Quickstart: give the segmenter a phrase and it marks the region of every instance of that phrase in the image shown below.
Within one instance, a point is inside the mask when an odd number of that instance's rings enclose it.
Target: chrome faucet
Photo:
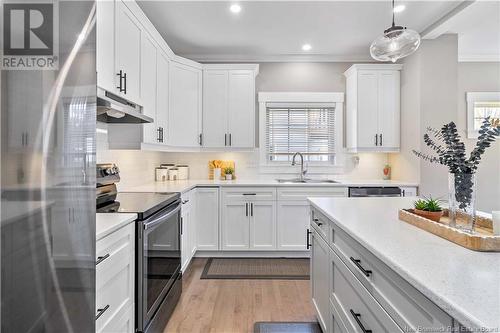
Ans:
[[[292,162],[292,166],[295,166],[296,164],[296,156],[298,155],[300,156],[301,164],[301,169],[299,177],[300,181],[303,181],[304,179],[305,174],[307,173],[307,169],[304,169],[304,159],[303,155],[299,152],[297,152],[293,155]]]

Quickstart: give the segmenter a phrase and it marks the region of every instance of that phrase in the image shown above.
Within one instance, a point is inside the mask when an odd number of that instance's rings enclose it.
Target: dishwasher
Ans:
[[[349,187],[348,196],[351,197],[401,197],[403,196],[401,187]]]

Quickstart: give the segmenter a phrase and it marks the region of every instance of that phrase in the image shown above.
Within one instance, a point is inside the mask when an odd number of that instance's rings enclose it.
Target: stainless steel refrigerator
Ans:
[[[96,128],[96,74],[95,1],[53,1],[44,7],[33,1],[34,7],[8,7],[9,1],[3,0],[0,4],[3,10],[3,46],[1,78],[1,226],[1,332],[76,332],[94,332],[95,326],[95,186]],[[9,56],[5,42],[13,44],[14,57],[26,57],[52,51],[58,66],[49,68],[6,68],[5,58]],[[6,27],[14,29],[19,26],[24,27],[24,35],[5,31]],[[21,1],[21,5],[30,5],[29,1]],[[7,23],[6,12],[12,14]],[[23,53],[19,50],[34,48]],[[44,55],[36,59],[48,57]]]

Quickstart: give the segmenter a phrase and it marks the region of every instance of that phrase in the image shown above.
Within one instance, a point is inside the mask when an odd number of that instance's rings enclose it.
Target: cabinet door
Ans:
[[[168,128],[169,106],[169,61],[167,56],[161,52],[157,52],[157,58],[158,62],[156,75],[157,83],[156,97],[157,103],[155,124],[156,123],[155,135],[158,143],[164,144],[168,143],[169,133]]]
[[[270,201],[266,202],[262,201],[250,202],[250,248],[256,250],[271,250],[276,249],[276,201]]]
[[[102,88],[111,92],[117,93],[116,83],[115,60],[115,28],[114,24],[115,20],[115,1],[97,1],[96,4],[97,7],[96,12],[96,57],[97,79],[97,85]]]
[[[181,246],[181,268],[184,273],[189,264],[191,257],[191,251],[190,247],[191,241],[192,236],[190,232],[191,224],[193,223],[192,218],[192,213],[191,204],[183,204],[182,209],[182,223]]]
[[[201,133],[200,127],[201,105],[201,70],[172,61],[170,69],[170,88],[169,129],[169,133],[168,137],[169,145],[181,147],[192,147],[199,146],[199,137]]]
[[[203,146],[208,147],[224,147],[228,144],[227,137],[228,132],[227,129],[228,91],[228,71],[224,70],[207,70],[203,72],[203,120],[202,124],[203,128]]]
[[[191,223],[188,226],[187,232],[190,234],[189,241],[188,249],[190,253],[190,258],[192,259],[196,251],[196,238],[197,233],[196,224],[197,216],[199,216],[198,212],[196,211],[197,199],[197,189],[194,189],[190,191],[190,195],[191,194],[189,198],[191,206],[191,214],[190,219]]]
[[[141,104],[140,93],[140,70],[141,28],[139,23],[133,14],[126,6],[123,1],[116,1],[116,45],[115,49],[116,63],[116,70],[118,73],[121,69],[126,77],[122,81],[122,87],[124,90],[121,95],[132,102]]]
[[[383,71],[378,73],[378,120],[379,146],[389,149],[398,149],[400,146],[400,71]]]
[[[158,134],[157,130],[158,124],[156,108],[157,92],[157,49],[151,37],[144,31],[142,31],[141,46],[141,96],[143,103],[143,113],[148,116],[154,119],[155,123],[143,124],[143,143],[158,143]]]
[[[244,201],[226,201],[222,208],[222,221],[221,225],[222,233],[222,250],[249,250],[249,226],[250,204]]]
[[[311,241],[311,267],[310,271],[311,275],[312,299],[320,325],[325,332],[327,331],[326,324],[329,317],[329,251],[328,247],[325,241],[323,241],[319,235],[312,228]]]
[[[231,147],[252,148],[255,144],[254,136],[255,128],[255,80],[253,71],[245,70],[233,70],[229,72],[229,85],[228,108],[228,125],[230,137],[229,142]]]
[[[197,215],[196,224],[196,232],[197,250],[219,250],[219,236],[219,192],[218,188],[198,188],[196,193],[196,217]]]
[[[279,250],[306,250],[306,232],[308,228],[310,219],[310,206],[307,201],[278,201],[277,218],[277,227],[278,243],[277,245]]]
[[[367,70],[363,71],[360,71],[358,75],[358,90],[357,94],[358,98],[357,130],[358,136],[358,148],[376,148],[376,135],[378,135],[378,87],[378,75],[377,71],[372,71]]]

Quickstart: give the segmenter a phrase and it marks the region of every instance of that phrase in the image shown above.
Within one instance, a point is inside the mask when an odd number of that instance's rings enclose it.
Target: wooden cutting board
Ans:
[[[492,220],[484,217],[476,217],[476,224],[473,233],[469,233],[459,229],[455,228],[449,226],[448,210],[444,210],[444,214],[439,223],[414,214],[412,209],[403,209],[399,211],[399,219],[454,243],[464,247],[475,251],[494,252],[500,252],[500,236],[493,235]],[[459,226],[461,217],[459,215],[458,222]]]
[[[223,179],[225,176],[224,169],[228,167],[232,167],[235,171],[233,174],[233,179],[236,179],[236,174],[235,163],[234,161],[216,160],[212,160],[208,162],[208,178],[211,180],[215,179],[214,178],[214,170],[215,166],[219,166],[221,169],[221,175]]]

